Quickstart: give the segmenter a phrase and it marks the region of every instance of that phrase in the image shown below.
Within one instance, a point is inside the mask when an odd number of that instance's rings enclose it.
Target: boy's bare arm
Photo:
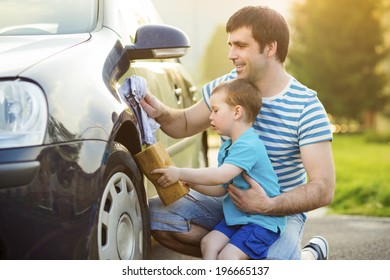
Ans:
[[[221,185],[210,186],[204,185],[189,184],[189,187],[205,195],[211,196],[218,197],[225,195],[227,193],[227,189],[225,188]]]
[[[191,184],[198,185],[206,185],[211,186],[216,185],[220,185],[228,182],[238,175],[244,170],[236,166],[231,164],[225,163],[219,167],[199,168],[198,169],[192,168],[180,168],[172,166],[165,168],[156,169],[151,172],[154,174],[161,174],[161,177],[157,181],[161,186],[166,187],[171,185],[179,180],[187,182]]]

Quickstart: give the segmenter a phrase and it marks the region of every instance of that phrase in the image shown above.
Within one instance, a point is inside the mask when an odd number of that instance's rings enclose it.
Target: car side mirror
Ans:
[[[142,59],[165,58],[177,58],[184,55],[190,46],[189,40],[186,34],[179,29],[168,25],[151,24],[147,24],[138,28],[135,38],[134,44],[126,47],[126,49],[131,59]]]

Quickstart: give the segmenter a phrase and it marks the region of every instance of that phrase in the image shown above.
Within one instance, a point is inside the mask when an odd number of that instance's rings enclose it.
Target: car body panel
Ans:
[[[118,89],[125,79],[135,75],[143,76],[147,81],[149,90],[166,104],[175,108],[185,108],[195,103],[198,94],[189,75],[177,59],[159,59],[133,60],[125,48],[135,42],[135,31],[142,24],[159,20],[153,11],[146,19],[143,1],[133,0],[120,1],[96,0],[99,4],[98,17],[93,31],[89,33],[26,36],[0,36],[0,80],[24,80],[38,85],[44,93],[47,101],[48,113],[46,132],[43,143],[36,146],[0,149],[0,224],[0,258],[15,259],[88,259],[91,246],[91,237],[104,186],[102,180],[109,152],[114,142],[123,144],[133,155],[141,151],[135,114],[119,95]],[[200,135],[186,139],[173,139],[158,130],[157,137],[167,148],[176,164],[180,166],[199,166]],[[134,15],[145,14],[143,19],[124,24],[130,14]],[[145,181],[145,188],[149,196],[157,194],[150,183]],[[124,2],[130,8],[137,6],[138,11],[118,10]]]
[[[2,58],[1,62],[0,75],[2,77],[18,76],[21,72],[38,63],[44,59],[64,50],[87,40],[91,37],[90,34],[73,34],[71,35],[67,35],[55,36],[51,35],[43,36],[7,36],[2,38],[0,46],[0,55]]]

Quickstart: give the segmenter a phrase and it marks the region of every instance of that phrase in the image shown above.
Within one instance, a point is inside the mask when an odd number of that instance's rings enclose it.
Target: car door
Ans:
[[[128,78],[134,75],[140,76],[146,79],[149,91],[165,104],[172,108],[181,109],[188,107],[196,103],[199,98],[199,94],[190,76],[186,71],[178,59],[149,59],[145,60],[131,60],[129,69],[118,80],[119,86]],[[156,136],[157,140],[163,143],[167,149],[175,164],[182,167],[196,167],[207,164],[204,161],[205,157],[199,153],[203,151],[202,147],[201,134],[183,139],[173,139],[158,129]],[[135,39],[135,33],[140,25],[152,23],[162,23],[152,6],[147,1],[129,0],[117,0],[120,8],[120,20],[123,21],[124,36],[123,41],[133,43]],[[155,191],[149,182],[147,188],[149,196],[155,195]],[[146,10],[145,6],[149,7]]]

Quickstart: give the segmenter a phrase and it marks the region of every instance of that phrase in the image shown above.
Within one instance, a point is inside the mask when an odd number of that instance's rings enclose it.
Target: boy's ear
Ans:
[[[244,113],[243,108],[241,105],[236,105],[234,109],[234,119],[236,120],[242,117]]]

